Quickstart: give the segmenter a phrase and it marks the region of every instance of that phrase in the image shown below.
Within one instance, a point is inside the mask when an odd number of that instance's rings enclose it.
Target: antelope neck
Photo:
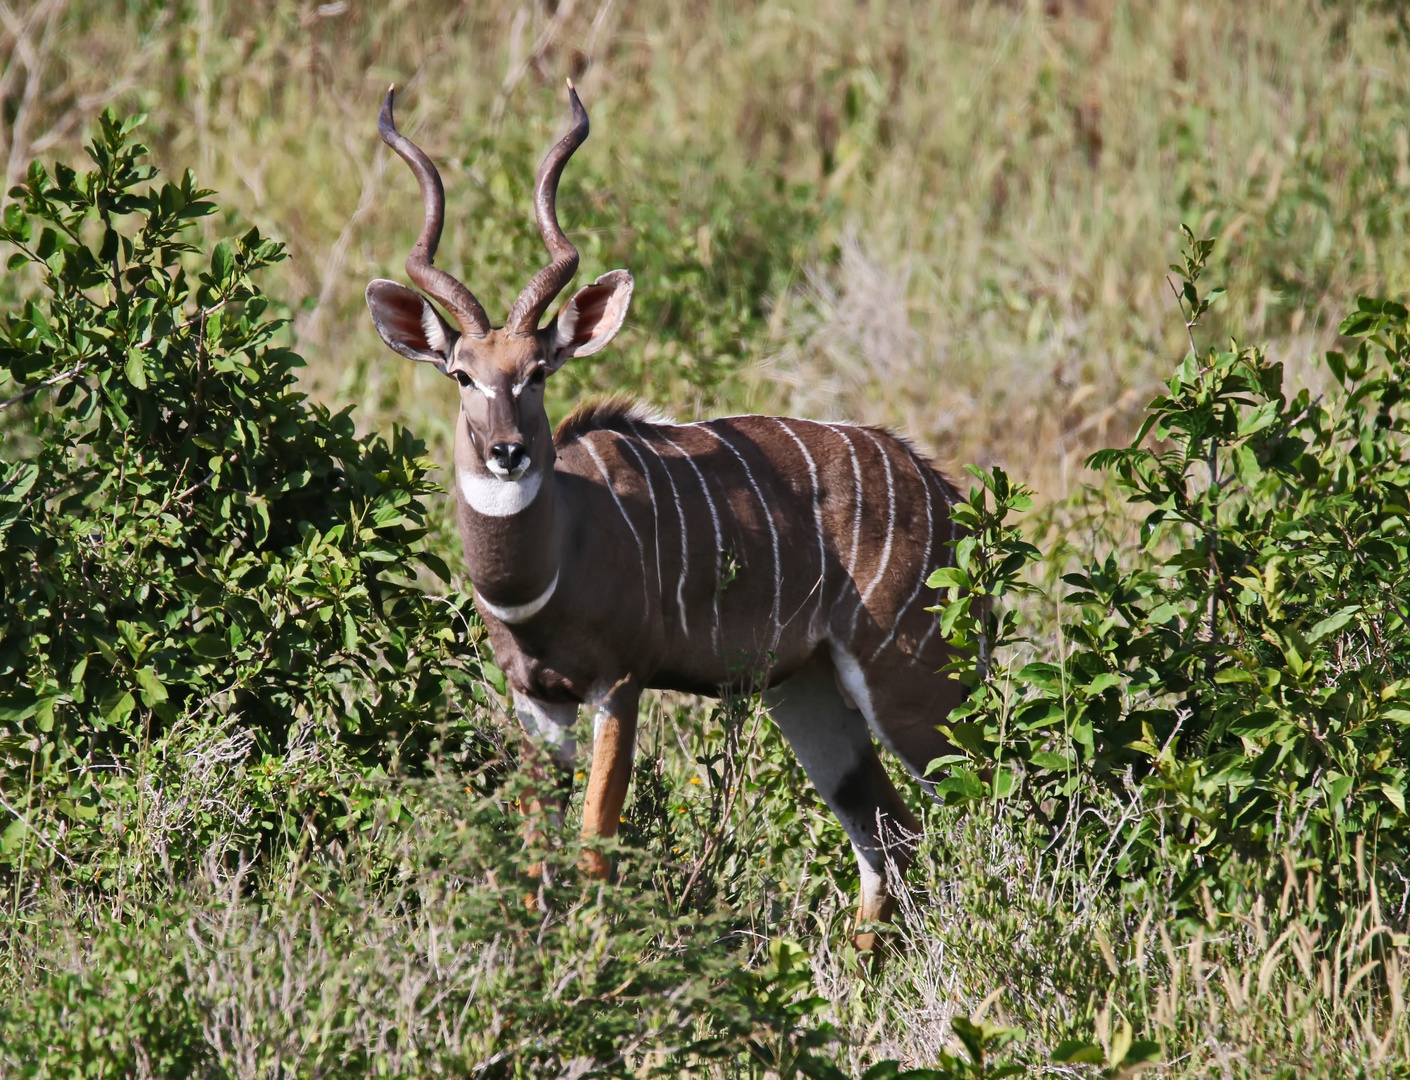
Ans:
[[[534,460],[518,480],[505,480],[492,474],[480,463],[463,414],[457,430],[455,457],[456,500],[467,567],[478,598],[491,614],[510,625],[530,619],[550,601],[558,583],[559,570],[556,501],[552,455],[546,460]]]

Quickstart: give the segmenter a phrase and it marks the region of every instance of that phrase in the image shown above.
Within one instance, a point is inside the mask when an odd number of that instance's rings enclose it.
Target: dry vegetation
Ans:
[[[262,279],[307,364],[304,386],[321,402],[355,405],[360,431],[410,425],[445,462],[455,399],[437,375],[394,358],[374,335],[361,298],[368,278],[397,277],[420,218],[413,180],[376,138],[375,115],[388,82],[399,85],[399,123],[441,163],[451,215],[440,255],[499,319],[539,255],[526,194],[537,156],[563,124],[562,77],[574,76],[594,124],[564,183],[563,222],[584,253],[582,279],[624,262],[637,276],[637,308],[615,351],[557,380],[556,415],[578,394],[625,389],[682,418],[765,408],[884,424],[906,433],[949,465],[1000,462],[1052,500],[1068,494],[1092,449],[1123,442],[1188,342],[1164,269],[1180,247],[1180,223],[1216,240],[1212,272],[1226,288],[1204,332],[1261,341],[1303,383],[1326,378],[1314,361],[1359,293],[1410,293],[1410,61],[1394,15],[1351,3],[881,2],[357,2],[34,0],[0,7],[0,164],[13,184],[34,156],[81,164],[81,143],[103,107],[150,115],[143,134],[165,174],[193,167],[226,214],[201,223],[210,238],[257,226],[292,254]],[[877,982],[857,980],[846,933],[854,882],[843,839],[767,722],[661,696],[651,701],[624,842],[640,853],[617,889],[583,898],[550,944],[480,931],[513,897],[515,854],[480,851],[450,767],[399,791],[418,821],[401,836],[385,822],[323,866],[282,851],[258,896],[216,861],[177,884],[143,938],[85,894],[47,895],[34,883],[11,890],[0,989],[21,997],[57,971],[71,1003],[107,992],[103,972],[155,964],[204,1007],[212,1076],[503,1073],[587,1007],[610,1012],[619,958],[602,930],[621,905],[640,904],[639,938],[685,909],[714,912],[709,933],[805,941],[822,1003],[803,1020],[835,1024],[829,1054],[856,1074],[882,1056],[924,1067],[955,1047],[950,1018],[982,1015],[1026,1032],[1017,1054],[1035,1075],[1098,1075],[1099,1067],[1050,1062],[1063,1040],[1159,1040],[1166,1076],[1402,1076],[1410,1066],[1405,899],[1368,892],[1354,921],[1324,932],[1310,906],[1315,870],[1291,865],[1280,903],[1171,922],[1160,882],[1109,888],[1104,853],[1066,850],[1024,819],[921,806],[930,832],[892,961]],[[175,731],[125,855],[152,869],[196,813],[239,823],[244,809],[221,801],[259,778],[244,734]],[[691,1015],[667,991],[637,998],[610,1067],[643,1073],[667,1060],[652,1047]],[[792,1074],[743,1057],[696,1064],[719,1076]],[[704,866],[721,882],[690,902],[670,892]],[[594,1061],[548,1057],[557,1075],[582,1076]],[[453,566],[456,542],[442,519],[432,541]],[[16,276],[0,285],[7,307],[31,285]],[[135,1074],[155,1068],[138,1031]],[[1055,518],[1080,532],[1076,503]]]
[[[584,266],[633,252],[634,228],[680,253],[638,266],[638,309],[622,362],[570,388],[627,388],[682,416],[766,406],[892,424],[951,462],[1002,460],[1049,495],[1061,495],[1088,450],[1121,438],[1185,337],[1164,274],[1184,223],[1219,240],[1214,262],[1229,292],[1216,314],[1302,370],[1358,292],[1402,292],[1410,282],[1410,148],[1403,114],[1410,81],[1395,23],[1344,4],[1031,3],[1027,4],[722,4],[306,3],[123,5],[38,0],[1,26],[10,178],[36,153],[72,157],[87,121],[105,102],[148,112],[160,166],[195,169],[227,206],[291,247],[273,294],[288,304],[317,395],[359,402],[363,424],[410,419],[436,443],[447,423],[434,376],[391,362],[368,327],[360,296],[369,277],[395,274],[416,225],[414,185],[375,138],[375,110],[388,82],[401,85],[404,123],[443,164],[452,216],[442,256],[501,312],[528,269],[494,253],[504,217],[527,218],[529,204],[499,204],[527,181],[497,170],[528,167],[562,122],[561,77],[578,77],[595,132],[568,179],[604,205]],[[692,384],[673,369],[716,343],[698,326],[663,340],[649,304],[677,272],[700,270],[759,286],[726,386]],[[487,161],[486,141],[513,149]]]

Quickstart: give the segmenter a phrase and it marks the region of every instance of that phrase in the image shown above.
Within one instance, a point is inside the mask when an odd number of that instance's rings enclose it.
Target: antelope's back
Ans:
[[[826,639],[862,660],[886,657],[933,671],[944,660],[923,580],[938,566],[948,563],[955,530],[948,511],[957,493],[926,459],[897,436],[872,428],[754,415],[677,425],[655,421],[621,400],[582,408],[561,425],[555,439],[561,468],[598,487],[603,496],[602,524],[616,536],[601,556],[639,567],[633,597],[624,585],[621,603],[639,602],[659,651],[660,683],[691,690],[717,685],[768,682],[800,664]]]

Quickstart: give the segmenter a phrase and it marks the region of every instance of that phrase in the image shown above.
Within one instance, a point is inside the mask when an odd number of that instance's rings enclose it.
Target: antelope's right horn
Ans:
[[[553,261],[532,278],[516,300],[506,320],[506,328],[514,333],[533,335],[546,308],[575,274],[580,256],[560,227],[556,215],[556,196],[559,180],[568,160],[589,135],[589,118],[570,79],[568,85],[573,122],[567,134],[548,151],[536,176],[534,199],[538,226]]]
[[[481,338],[489,332],[490,325],[484,309],[468,288],[450,274],[434,266],[433,261],[443,229],[445,204],[444,190],[438,171],[425,153],[396,129],[393,113],[394,86],[388,90],[379,118],[378,127],[382,140],[408,164],[418,181],[424,204],[424,223],[421,232],[406,261],[406,270],[412,281],[424,292],[444,306],[454,318],[464,334]]]

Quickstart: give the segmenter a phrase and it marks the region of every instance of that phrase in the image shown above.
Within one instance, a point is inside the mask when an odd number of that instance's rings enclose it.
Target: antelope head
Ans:
[[[406,261],[406,271],[421,293],[384,278],[370,283],[365,294],[376,328],[389,347],[410,359],[431,364],[459,383],[460,411],[469,449],[456,455],[463,488],[480,490],[480,497],[469,500],[481,512],[512,512],[528,504],[555,456],[543,393],[546,378],[571,358],[590,355],[604,347],[622,327],[634,284],[627,270],[613,270],[577,292],[543,328],[539,324],[546,309],[575,274],[580,256],[558,224],[555,203],[559,179],[568,160],[589,134],[588,116],[570,81],[572,128],[546,155],[536,176],[534,201],[538,225],[552,260],[532,277],[513,304],[503,327],[492,327],[482,305],[464,284],[432,264],[444,225],[445,193],[437,170],[427,155],[396,129],[393,114],[393,89],[389,89],[379,119],[380,136],[408,165],[418,180],[424,206],[424,226]],[[455,321],[454,329],[429,300],[437,301]],[[514,497],[499,485],[515,485],[523,494]]]

